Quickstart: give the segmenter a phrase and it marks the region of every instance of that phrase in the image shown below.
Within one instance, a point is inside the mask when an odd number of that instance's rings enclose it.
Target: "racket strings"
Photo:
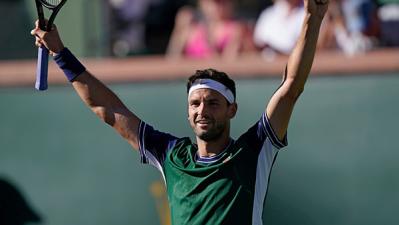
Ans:
[[[39,1],[43,3],[42,4],[48,8],[54,8],[58,6],[62,1],[63,0],[41,0]]]

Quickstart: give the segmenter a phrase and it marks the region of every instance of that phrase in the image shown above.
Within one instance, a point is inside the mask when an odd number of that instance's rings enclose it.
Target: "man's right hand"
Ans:
[[[36,37],[35,45],[39,47],[43,47],[42,46],[46,47],[49,51],[49,53],[53,56],[58,53],[63,49],[64,49],[64,46],[60,37],[57,29],[55,25],[52,26],[51,31],[47,32],[40,29],[38,19],[35,23],[35,28],[31,31],[31,35],[32,35]]]

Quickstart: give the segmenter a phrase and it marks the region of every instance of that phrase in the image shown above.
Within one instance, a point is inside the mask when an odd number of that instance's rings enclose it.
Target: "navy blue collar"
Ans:
[[[195,161],[199,163],[206,164],[210,164],[216,162],[221,158],[222,158],[227,149],[231,146],[234,141],[233,139],[230,139],[230,141],[227,147],[221,152],[213,156],[201,156],[198,154],[198,150],[197,153],[195,155]]]

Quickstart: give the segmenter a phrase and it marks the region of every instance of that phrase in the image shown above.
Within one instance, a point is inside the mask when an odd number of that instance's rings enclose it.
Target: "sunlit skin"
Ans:
[[[193,130],[196,136],[197,143],[200,156],[211,156],[216,154],[223,150],[228,144],[230,140],[230,120],[235,116],[237,109],[237,104],[235,103],[229,104],[223,95],[222,95],[216,91],[209,89],[197,89],[191,93],[188,99],[188,119]]]
[[[301,32],[296,45],[289,58],[284,75],[284,82],[272,96],[266,107],[266,113],[276,135],[280,140],[284,139],[295,103],[304,89],[314,58],[317,40],[322,20],[327,10],[329,0],[304,0],[305,16]],[[222,151],[227,145],[229,141],[230,119],[234,117],[237,109],[237,104],[228,105],[224,97],[210,90],[203,90],[199,89],[189,97],[198,103],[189,105],[188,111],[190,123],[197,137],[198,150],[201,156],[211,155]],[[84,102],[98,117],[111,126],[135,149],[139,150],[139,127],[142,120],[126,107],[118,96],[88,71],[84,71],[71,84]],[[53,55],[60,52],[64,47],[63,43],[55,26],[49,32],[40,30],[37,21],[31,33],[36,39],[35,45],[39,47],[45,46]],[[218,100],[215,107],[213,101],[208,101],[211,97]],[[179,37],[175,43],[184,43]]]

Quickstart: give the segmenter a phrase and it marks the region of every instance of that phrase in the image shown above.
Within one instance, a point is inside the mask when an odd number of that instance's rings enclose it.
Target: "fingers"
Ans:
[[[42,41],[48,33],[48,32],[41,29],[40,28],[39,24],[39,20],[36,20],[35,23],[35,27],[32,31],[31,29],[31,35],[36,36],[36,43],[39,40],[40,43],[42,43]],[[55,25],[53,24],[49,32],[55,31],[57,30]],[[47,23],[47,19],[45,22]]]
[[[43,39],[44,37],[46,32],[43,31],[38,28],[36,28],[31,31],[31,35],[35,36],[35,46],[40,47],[46,46],[45,45]]]
[[[48,49],[50,53],[57,53],[62,50],[64,46],[55,25],[52,26],[50,31],[45,31],[41,29],[40,30],[39,21],[35,21],[35,26],[33,30],[30,31],[31,35],[35,36],[35,45],[39,47],[44,47]]]
[[[36,20],[35,23],[35,28],[41,29],[40,28],[40,24],[39,20]],[[49,30],[50,31],[56,30],[56,25],[54,24],[52,24],[50,29]],[[45,27],[47,28],[48,22],[47,18],[46,20],[45,18],[44,23]],[[47,30],[49,29],[45,29],[46,30]]]
[[[30,31],[31,35],[35,36],[35,46],[40,47],[44,46],[44,44],[43,39],[46,33],[46,32],[40,29],[39,24],[39,20],[36,20],[35,23],[35,27],[31,32]]]
[[[35,44],[37,47],[41,47],[45,45],[39,40],[41,39],[36,39]]]
[[[43,35],[41,30],[39,29],[35,29],[37,28],[33,29],[31,32],[31,35],[35,36],[35,44],[38,48],[39,47],[43,46],[43,40],[42,42]]]
[[[39,28],[38,27],[32,30],[31,31],[31,35],[35,36],[39,38],[43,39],[45,35],[47,32],[43,31]]]

